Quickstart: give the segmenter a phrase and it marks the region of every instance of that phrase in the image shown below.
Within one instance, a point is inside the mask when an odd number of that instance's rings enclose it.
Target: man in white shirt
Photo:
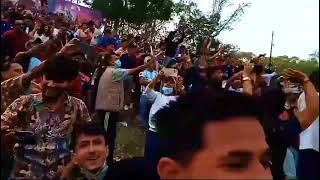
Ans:
[[[146,135],[145,151],[145,156],[146,160],[150,162],[155,169],[157,164],[161,157],[160,147],[164,143],[159,139],[156,127],[156,122],[157,120],[155,114],[162,108],[169,105],[169,101],[175,101],[180,93],[184,92],[183,87],[177,80],[177,77],[164,76],[162,70],[157,77],[157,78],[152,81],[148,85],[143,93],[153,102],[150,110],[149,117],[149,129]],[[155,87],[158,82],[161,82],[161,93],[154,90]]]
[[[152,105],[151,101],[153,100],[148,98],[146,93],[142,93],[145,91],[147,85],[153,80],[157,77],[158,73],[155,69],[156,69],[156,61],[155,63],[150,65],[147,69],[139,73],[139,83],[140,81],[142,95],[140,97],[139,116],[139,120],[144,127],[148,128],[149,112]],[[145,56],[144,63],[150,62],[149,61],[151,60],[151,56],[147,56],[146,58]]]
[[[101,36],[102,36],[102,32],[98,29],[95,27],[95,23],[93,21],[89,21],[91,22],[88,22],[88,30],[87,28],[86,32],[91,38],[90,46],[91,45],[97,45]]]
[[[304,92],[300,95],[298,100],[297,107],[295,114],[298,119],[303,130],[300,134],[299,157],[297,169],[297,175],[298,179],[302,179],[315,180],[320,178],[319,163],[320,158],[319,153],[319,99],[318,95],[319,83],[319,69],[310,75],[310,80],[307,75],[301,72],[289,69],[285,72],[285,76],[291,80],[295,80],[296,81],[303,85]]]

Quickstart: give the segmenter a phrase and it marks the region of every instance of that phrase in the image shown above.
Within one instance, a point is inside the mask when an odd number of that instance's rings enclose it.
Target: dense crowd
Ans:
[[[157,42],[150,42],[136,34],[116,35],[108,24],[93,21],[79,22],[70,20],[62,13],[48,13],[44,10],[30,10],[21,5],[17,6],[6,4],[1,7],[1,175],[1,179],[86,179],[90,180],[113,179],[231,179],[264,179],[272,177],[276,180],[293,179],[306,180],[319,179],[319,100],[318,95],[319,69],[308,76],[304,73],[293,69],[288,69],[283,72],[276,72],[265,67],[263,54],[251,59],[238,59],[231,54],[227,54],[223,46],[214,50],[209,48],[213,40],[210,36],[205,39],[199,52],[192,52],[187,42],[187,29],[183,27],[169,33],[166,38]],[[120,114],[126,111],[133,111],[138,117],[134,118],[146,132],[144,156],[114,161],[117,132],[117,124],[121,121]]]

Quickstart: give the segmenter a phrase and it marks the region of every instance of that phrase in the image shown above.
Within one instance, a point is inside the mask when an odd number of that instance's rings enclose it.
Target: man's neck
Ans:
[[[52,110],[54,112],[58,111],[63,105],[67,98],[67,96],[68,95],[64,94],[62,95],[55,100],[46,101],[45,103],[46,103],[50,110]]]
[[[104,165],[98,170],[94,172],[91,172],[87,170],[80,168],[82,172],[86,177],[86,178],[91,179],[95,179],[99,180],[104,178],[107,172],[108,167],[106,163],[104,163]]]

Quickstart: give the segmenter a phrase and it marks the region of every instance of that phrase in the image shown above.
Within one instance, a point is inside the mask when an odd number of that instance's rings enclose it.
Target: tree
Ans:
[[[242,3],[237,6],[230,15],[223,19],[222,14],[227,6],[229,7],[233,5],[229,1],[231,0],[213,0],[213,7],[212,12],[208,15],[205,14],[198,9],[197,4],[193,2],[189,3],[185,3],[181,1],[175,5],[175,15],[179,16],[180,22],[179,20],[178,26],[184,26],[190,28],[189,38],[189,42],[193,47],[197,47],[198,51],[200,45],[204,38],[208,36],[217,37],[222,31],[227,30],[231,30],[233,23],[239,20],[240,16],[244,13],[244,9],[250,6],[250,3]],[[212,43],[211,48],[217,49],[220,43]]]
[[[92,8],[102,11],[104,17],[111,21],[111,25],[113,26],[115,31],[118,31],[119,26],[123,30],[125,28],[138,31],[146,29],[146,32],[154,32],[157,25],[164,21],[167,21],[171,19],[171,15],[173,10],[174,3],[170,0],[94,0],[92,4]]]

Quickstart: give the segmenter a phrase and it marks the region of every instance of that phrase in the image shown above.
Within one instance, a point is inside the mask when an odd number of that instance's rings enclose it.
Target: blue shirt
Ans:
[[[28,72],[31,72],[33,69],[41,64],[41,62],[38,58],[34,57],[33,56],[30,60],[30,63],[28,68]]]
[[[8,22],[6,21],[1,21],[1,38],[3,34],[8,31],[13,29],[12,25]]]
[[[103,47],[104,48],[111,43],[115,45],[116,47],[117,42],[116,44],[116,39],[112,37],[113,38],[110,38],[105,36],[103,37],[102,37],[98,45],[99,47]]]

